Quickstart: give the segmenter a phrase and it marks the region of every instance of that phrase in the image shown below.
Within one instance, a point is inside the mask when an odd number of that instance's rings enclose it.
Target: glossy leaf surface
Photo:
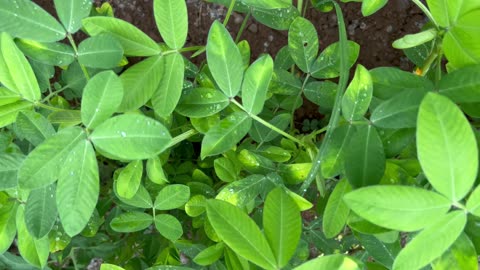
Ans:
[[[316,30],[312,23],[302,17],[297,17],[292,23],[289,30],[288,35],[288,45],[291,57],[299,68],[306,73],[312,72],[312,66],[314,61],[317,56],[319,47],[319,43]]]
[[[271,247],[277,262],[277,266],[280,268],[286,265],[294,254],[300,238],[302,229],[302,222],[299,210],[294,200],[281,188],[276,188],[269,193],[265,201],[263,221],[263,226],[266,238]]]
[[[57,187],[56,200],[60,219],[65,231],[69,236],[73,236],[81,232],[87,224],[94,211],[98,199],[100,187],[100,183],[98,167],[95,152],[91,144],[88,140],[82,140],[71,150],[60,171],[59,179]]]
[[[255,115],[260,113],[263,109],[266,98],[268,86],[270,82],[272,76],[273,68],[273,59],[269,56],[263,56],[256,61],[247,69],[242,86],[242,102],[247,111],[248,112]]]
[[[345,151],[345,162],[344,164],[345,174],[348,180],[353,187],[360,187],[377,184],[381,179],[384,173],[385,167],[385,155],[382,142],[375,127],[368,125],[362,125],[357,127],[355,132],[353,134],[349,144]]]
[[[171,140],[171,137],[167,129],[157,121],[142,115],[126,114],[110,118],[96,128],[90,137],[97,150],[101,151],[103,155],[113,159],[128,160],[134,160],[147,159],[155,156],[167,148]]]
[[[63,39],[66,35],[65,31],[61,24],[56,21],[55,18],[32,1],[28,0],[18,0],[14,1],[2,0],[0,3],[0,16],[2,19],[0,22],[0,32],[6,32],[16,37],[34,40],[42,42],[53,42]]]
[[[115,182],[117,194],[122,197],[128,199],[132,198],[137,192],[141,183],[143,170],[143,162],[139,160],[130,162],[119,174]]]
[[[26,189],[33,189],[47,185],[57,180],[60,169],[71,151],[80,141],[85,139],[86,137],[85,133],[78,127],[62,129],[55,135],[46,140],[32,151],[27,157],[19,170],[18,175],[19,186]]]
[[[210,129],[205,136],[202,142],[202,146],[201,153],[202,158],[214,155],[219,154],[231,148],[243,138],[247,133],[250,128],[252,123],[251,119],[246,113],[242,112],[236,112],[223,119],[217,124]]]
[[[403,186],[372,186],[353,191],[344,196],[344,200],[350,208],[360,216],[373,223],[383,227],[401,231],[416,231],[431,225],[444,216],[450,208],[450,201],[437,193],[413,187]]]
[[[160,53],[160,49],[156,43],[148,36],[136,27],[125,21],[115,18],[109,17],[97,16],[83,19],[82,22],[85,29],[92,37],[104,33],[110,33],[121,43],[124,50],[125,55],[130,56],[152,56]]]
[[[434,188],[454,202],[461,200],[470,190],[476,178],[478,170],[478,149],[474,134],[468,121],[460,109],[451,101],[447,98],[437,94],[429,93],[421,103],[418,116],[417,139],[418,158],[422,166],[423,171]]]
[[[160,191],[156,197],[154,204],[154,208],[158,210],[169,210],[181,207],[183,205],[187,202],[190,197],[190,190],[188,186],[177,184],[169,185],[165,187]]]
[[[164,57],[160,56],[153,56],[138,63],[128,69],[119,76],[121,80],[124,88],[124,92],[122,102],[117,111],[124,112],[131,111],[139,108],[145,104],[149,100],[150,100],[160,83],[165,66],[164,61]]]
[[[47,186],[32,190],[29,195],[27,202],[25,206],[25,222],[27,229],[31,236],[37,239],[43,238],[45,236],[49,233],[53,226],[57,217],[57,210],[55,202],[56,201],[55,192],[56,188],[54,184],[52,184]]]
[[[93,129],[95,128],[107,119],[116,111],[122,100],[123,94],[123,86],[121,81],[113,71],[105,71],[100,73],[99,73],[90,79],[84,89],[82,98],[81,111],[81,115],[82,121],[88,129]]]
[[[15,44],[11,36],[6,33],[0,33],[0,82],[9,90],[20,94],[25,100],[32,101],[36,101],[40,99],[40,91],[38,83],[34,73],[29,63],[22,53]]]
[[[152,99],[153,107],[156,113],[164,117],[170,116],[175,109],[181,97],[184,79],[184,69],[185,71],[183,56],[180,54],[177,53],[173,54],[165,55],[163,74],[158,87],[154,92]]]
[[[158,214],[160,215],[156,215],[154,220],[155,226],[161,235],[168,239],[172,241],[176,241],[177,240],[182,236],[183,232],[182,226],[179,220],[173,216],[168,214]]]
[[[116,217],[111,221],[110,225],[113,230],[119,232],[126,232],[124,233],[140,231],[145,229],[152,224],[153,220],[152,216],[146,213],[134,211],[132,212],[127,212],[120,215]]]
[[[61,0],[54,0],[55,7],[58,16],[63,25],[68,33],[75,33],[81,28],[82,24],[81,20],[89,15],[92,6],[92,2],[87,0],[67,0],[69,1]]]
[[[236,207],[227,202],[216,200],[211,200],[207,202],[207,214],[209,220],[219,237],[234,251],[241,256],[265,269],[276,269],[276,260],[268,243],[265,237],[252,219],[246,214]]]
[[[371,77],[367,69],[361,65],[358,65],[353,79],[347,89],[343,97],[342,102],[342,114],[348,121],[361,120],[368,109],[372,98],[372,94],[373,90]]]
[[[122,59],[123,53],[123,49],[121,45],[113,36],[106,34],[88,38],[81,42],[78,47],[78,51],[77,55],[79,63],[88,67],[94,68],[107,69],[117,67]]]
[[[212,25],[209,32],[206,49],[208,64],[213,77],[222,91],[229,97],[234,97],[240,90],[243,77],[243,61],[239,50],[229,33],[221,23],[216,20]]]
[[[346,179],[342,179],[336,185],[328,200],[324,213],[322,220],[322,224],[324,233],[327,238],[331,238],[335,236],[340,233],[345,226],[350,210],[344,201],[343,198],[346,194],[352,190],[352,188]]]
[[[393,270],[399,270],[420,269],[440,256],[452,245],[462,232],[466,223],[466,215],[461,211],[454,211],[439,219],[437,222],[426,228],[413,238],[413,239],[397,256],[393,265]],[[435,241],[435,245],[430,245],[428,249],[424,247],[429,243],[432,243],[432,241]]]
[[[165,43],[172,49],[179,49],[183,47],[186,41],[188,30],[188,19],[187,6],[185,0],[154,0],[154,16],[157,27]]]

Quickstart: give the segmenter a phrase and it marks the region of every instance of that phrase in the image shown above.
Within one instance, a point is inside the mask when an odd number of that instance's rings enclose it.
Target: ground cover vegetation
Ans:
[[[336,1],[246,0],[209,0],[229,7],[225,19],[212,23],[206,44],[185,46],[188,29],[187,6],[185,0],[153,0],[156,24],[163,41],[159,43],[126,21],[116,18],[108,2],[97,8],[90,0],[54,0],[57,19],[29,0],[0,0],[0,269],[92,269],[95,259],[102,263],[100,269],[349,269],[478,269],[477,257],[480,250],[480,191],[478,187],[480,96],[480,1],[412,0],[429,18],[421,32],[405,36],[392,43],[418,67],[410,73],[394,67],[377,67],[369,70],[356,61],[360,50],[369,50],[348,39],[341,8]],[[228,24],[233,11],[274,29],[288,31],[288,43],[273,59],[268,53],[251,60],[248,40],[242,40],[243,24],[238,33],[229,33]],[[320,33],[304,15],[307,8],[337,15],[339,40],[319,52]],[[303,131],[295,129],[294,115],[305,99],[317,104],[324,118],[305,122]],[[367,17],[382,8],[388,0],[360,0],[362,14]],[[73,34],[83,31],[88,37],[77,41]],[[205,61],[198,65],[190,60],[205,55]]]

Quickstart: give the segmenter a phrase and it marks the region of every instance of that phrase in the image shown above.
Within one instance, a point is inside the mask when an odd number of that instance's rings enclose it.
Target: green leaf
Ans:
[[[18,204],[13,201],[5,202],[0,209],[0,254],[4,254],[11,246],[15,238],[17,230],[16,223],[16,215]]]
[[[184,69],[185,71],[183,56],[178,53],[166,55],[164,61],[165,66],[163,70],[163,74],[158,87],[155,91],[152,97],[152,103],[155,113],[163,117],[171,115],[176,108],[182,94],[182,91],[184,79]]]
[[[386,160],[382,142],[375,127],[371,125],[362,125],[357,127],[355,132],[352,135],[349,145],[345,150],[345,160],[344,164],[345,174],[348,180],[353,187],[361,187],[369,185],[374,185],[380,182],[385,170],[385,164]]]
[[[220,242],[220,243],[210,246],[204,249],[196,255],[193,259],[193,261],[197,264],[204,266],[209,265],[215,262],[220,259],[223,254],[224,254],[225,246],[223,242]]]
[[[480,38],[478,34],[480,30],[480,27],[478,23],[478,18],[480,15],[480,5],[475,9],[459,17],[455,23],[445,34],[442,45],[446,57],[449,62],[449,64],[457,68],[465,67],[466,66],[480,63]],[[462,1],[466,3],[471,1]]]
[[[183,205],[189,200],[190,196],[190,190],[188,186],[176,184],[166,186],[160,191],[156,197],[154,204],[154,208],[158,210],[169,210],[181,207]]]
[[[206,49],[208,65],[212,75],[219,87],[228,97],[235,97],[240,90],[243,77],[243,61],[239,50],[226,28],[219,22],[216,21],[212,25],[209,32]]]
[[[31,236],[28,231],[25,223],[24,208],[23,206],[20,206],[17,211],[16,215],[17,237],[17,246],[21,256],[25,260],[32,265],[42,269],[46,266],[49,255],[49,240],[47,236],[40,239],[36,239]]]
[[[82,129],[78,127],[73,127],[61,130],[55,135],[46,140],[32,151],[27,157],[20,168],[18,175],[19,186],[24,189],[33,189],[50,184],[57,180],[61,168],[68,155],[77,144],[86,138],[86,135]]]
[[[337,42],[330,45],[321,52],[319,56],[315,61],[313,65],[311,75],[315,78],[322,79],[335,78],[339,76],[340,68],[340,60],[339,43]],[[351,68],[358,58],[360,49],[360,45],[352,41],[348,41],[347,51],[348,53],[348,66]]]
[[[167,129],[159,122],[143,115],[131,114],[126,114],[110,118],[96,128],[89,138],[94,144],[97,150],[100,150],[106,157],[119,160],[136,160],[147,159],[156,156],[167,148],[171,141],[171,137]]]
[[[16,123],[16,127],[22,135],[26,139],[35,146],[37,146],[47,139],[51,137],[55,134],[55,130],[45,117],[42,115],[33,111],[20,111],[17,116]]]
[[[118,176],[118,177],[115,181],[116,191],[118,195],[126,199],[130,199],[136,194],[141,183],[143,171],[143,163],[140,159],[129,163],[126,167],[122,169]]]
[[[379,10],[387,4],[388,0],[363,0],[362,3],[361,10],[362,14],[364,17],[369,16],[373,14]]]
[[[76,145],[70,152],[61,170],[57,187],[57,207],[62,224],[65,231],[71,237],[81,232],[87,224],[94,211],[99,195],[99,172],[95,152],[91,144],[88,140],[83,140]]]
[[[443,76],[439,83],[438,88],[439,93],[450,98],[453,102],[458,103],[471,103],[480,102],[480,76],[478,76],[479,64],[474,66],[470,66],[456,70]]]
[[[357,65],[354,77],[347,89],[343,97],[342,102],[342,113],[348,122],[354,121],[361,120],[368,109],[372,98],[372,94],[373,90],[371,77],[367,69],[361,65]]]
[[[83,25],[85,29],[92,37],[104,33],[110,33],[120,42],[124,50],[124,54],[127,56],[150,56],[157,55],[161,52],[160,48],[156,43],[156,42],[138,28],[127,22],[117,18],[100,16],[93,17],[89,17],[82,20]]]
[[[22,98],[21,97],[19,94],[7,89],[8,88],[2,87],[0,87],[0,106],[2,106],[17,102],[18,101]]]
[[[8,125],[12,123],[16,120],[18,113],[23,110],[29,109],[33,106],[31,102],[23,101],[18,101],[13,103],[12,103],[1,106],[0,107],[0,128]]]
[[[15,2],[7,1],[0,1],[0,16],[2,19],[0,22],[0,32],[6,32],[16,37],[34,40],[42,42],[53,42],[65,38],[66,34],[64,29],[61,24],[56,21],[55,18],[32,1],[28,0],[16,0]]]
[[[452,212],[441,217],[437,222],[426,228],[417,235],[414,238],[397,256],[393,265],[393,270],[403,270],[420,269],[442,255],[455,241],[463,231],[466,224],[466,214],[462,211],[452,211]],[[430,244],[435,242],[435,245]]]
[[[57,209],[55,203],[55,192],[56,188],[54,184],[31,190],[25,206],[25,221],[28,232],[29,231],[30,235],[37,239],[42,238],[48,234],[52,228],[56,220],[57,216]]]
[[[297,17],[292,23],[289,30],[288,35],[288,45],[291,57],[299,68],[306,73],[312,72],[312,67],[314,60],[317,56],[319,48],[319,43],[316,29],[311,22],[306,19],[302,17]]]
[[[432,262],[432,269],[435,270],[462,269],[478,269],[477,255],[476,252],[475,247],[472,242],[466,234],[462,233],[445,253],[443,253],[441,257]]]
[[[363,269],[350,257],[345,255],[339,254],[334,255],[322,256],[306,262],[299,266],[293,269],[296,270],[306,270],[319,269],[352,270],[358,270]]]
[[[467,201],[466,206],[467,210],[472,214],[480,217],[480,186],[477,186],[473,191],[469,197]]]
[[[54,0],[55,8],[57,12],[59,18],[68,33],[74,33],[78,31],[82,26],[82,19],[89,15],[92,7],[92,2],[84,0],[71,0],[67,1],[63,0]]]
[[[346,179],[342,179],[336,184],[334,189],[328,199],[324,212],[322,220],[322,225],[324,233],[327,238],[332,238],[341,232],[345,226],[350,210],[346,204],[343,199],[344,195],[351,191],[352,188]]]
[[[31,40],[21,39],[17,39],[16,44],[21,51],[27,56],[32,59],[47,65],[66,66],[72,63],[75,59],[74,52],[71,46],[61,43],[43,43]]]
[[[249,130],[249,134],[255,141],[260,143],[269,142],[275,139],[280,136],[278,133],[271,129],[258,122],[254,122],[251,129]],[[283,113],[277,115],[268,122],[281,130],[285,130],[289,126],[291,118],[291,115],[287,113]]]
[[[168,179],[165,175],[160,158],[158,157],[155,157],[148,159],[146,165],[146,171],[148,178],[149,179],[154,183],[159,184],[163,184],[168,183]]]
[[[163,75],[165,66],[165,61],[163,56],[153,56],[142,61],[134,65],[121,74],[120,77],[122,81],[124,89],[123,100],[117,111],[126,112],[138,109],[142,106],[149,100],[150,100],[159,85]]]
[[[238,179],[237,178],[237,177],[239,170],[237,170],[235,165],[233,161],[230,159],[223,157],[221,157],[214,160],[214,167],[215,173],[221,181],[226,182],[232,182]]]
[[[152,216],[146,213],[135,211],[131,212],[127,212],[120,215],[116,217],[111,221],[110,226],[114,231],[119,232],[124,232],[126,233],[140,231],[145,229],[152,224],[153,220]]]
[[[100,270],[124,270],[124,268],[117,266],[112,264],[102,263],[100,267]]]
[[[373,223],[386,228],[407,232],[420,230],[433,224],[447,213],[451,205],[450,201],[443,196],[431,191],[413,187],[405,186],[374,186],[363,188],[350,192],[344,196],[344,200],[350,208],[360,216]]]
[[[373,95],[378,98],[384,100],[389,99],[397,94],[407,90],[408,89],[413,89],[421,91],[430,91],[434,89],[432,82],[425,77],[416,75],[410,72],[403,71],[397,68],[387,67],[381,67],[370,70],[370,73],[372,77],[373,85]]]
[[[23,99],[30,101],[36,101],[40,99],[41,94],[39,86],[34,73],[29,63],[20,50],[18,49],[10,35],[6,33],[0,33],[0,81],[4,86],[10,90],[20,94]],[[2,21],[6,20],[4,17]]]
[[[354,232],[355,237],[359,240],[362,246],[364,246],[369,255],[373,257],[375,261],[376,261],[387,267],[389,269],[391,269],[395,258],[401,249],[400,242],[398,239],[392,243],[386,243],[379,240],[379,238],[374,235],[363,234]]]
[[[114,187],[114,191],[116,195],[116,197],[120,199],[120,201],[128,205],[140,208],[144,208],[145,209],[149,208],[153,208],[153,203],[147,189],[142,185],[140,185],[138,189],[136,194],[132,198],[128,199],[122,197],[117,194],[115,186]]]
[[[268,86],[270,82],[272,76],[273,70],[273,61],[269,54],[260,58],[253,63],[246,71],[244,80],[242,86],[242,101],[243,105],[249,113],[256,115],[260,113],[262,110],[266,99]]]
[[[245,112],[235,112],[220,121],[208,131],[202,141],[201,154],[202,159],[208,156],[211,156],[222,153],[233,147],[246,135],[252,124],[251,118]]]
[[[121,61],[123,56],[123,49],[121,45],[112,35],[107,34],[104,34],[92,37],[83,40],[79,45],[77,54],[79,63],[85,66],[93,68],[106,69],[117,67]]]
[[[468,121],[461,110],[451,101],[447,98],[433,93],[428,93],[420,105],[418,117],[417,132],[417,145],[418,157],[423,170],[429,181],[436,190],[441,193],[454,202],[460,201],[471,189],[477,176],[478,168],[478,148],[474,133]]]
[[[344,125],[338,127],[334,129],[331,138],[330,143],[326,145],[325,150],[321,158],[321,169],[322,175],[326,178],[331,178],[335,176],[340,174],[343,170],[345,161],[345,154],[347,147],[349,147],[351,138],[355,131],[355,125]]]
[[[270,192],[269,193],[265,201],[263,217],[263,226],[266,238],[275,256],[278,268],[284,267],[295,253],[302,231],[302,222],[299,210],[295,202],[281,187],[278,187]]]
[[[64,127],[68,127],[75,126],[81,123],[82,122],[81,117],[81,111],[77,110],[65,110],[61,111],[56,111],[49,114],[48,119],[52,124],[60,124]]]
[[[89,129],[95,129],[100,124],[110,117],[116,111],[122,100],[123,94],[123,86],[121,81],[113,71],[105,71],[97,74],[89,80],[83,91],[83,94],[81,104],[81,116],[83,124]]]
[[[229,105],[229,101],[228,97],[217,89],[207,88],[192,88],[194,89],[185,90],[181,97],[177,107],[175,109],[176,112],[182,115],[189,117],[201,118],[213,115],[221,111]]]
[[[172,241],[176,241],[177,240],[182,236],[183,232],[182,226],[179,220],[173,216],[168,214],[160,214],[155,216],[155,226],[161,235],[168,239]]]
[[[415,47],[428,42],[434,39],[437,35],[437,31],[433,28],[414,34],[408,34],[399,39],[395,40],[392,45],[394,48],[399,49],[406,49]]]
[[[255,8],[252,13],[253,17],[259,22],[271,28],[278,30],[288,30],[290,26],[295,19],[300,16],[298,9],[292,5],[287,8],[275,9]]]
[[[235,181],[227,185],[221,190],[217,193],[216,199],[226,201],[230,203],[239,207],[243,207],[244,206],[251,201],[260,194],[262,186],[265,185],[266,176],[260,175],[251,175],[247,177],[237,181]]]
[[[420,104],[427,92],[426,90],[412,89],[408,89],[397,94],[391,98],[383,102],[375,108],[370,118],[371,121],[375,126],[383,128],[393,128],[397,129],[402,128],[414,128],[417,124],[417,117]]]
[[[335,83],[328,80],[323,81],[314,81],[309,83],[305,86],[304,93],[306,98],[310,101],[318,105],[320,112],[331,112],[334,106],[336,94],[337,93],[338,85]]]
[[[292,4],[292,0],[265,0],[261,1],[255,0],[243,0],[242,2],[247,5],[251,7],[257,8],[274,9],[287,8],[291,6]]]
[[[430,11],[438,24],[443,27],[448,28],[455,25],[460,18],[467,12],[480,7],[480,3],[476,1],[459,1],[437,0],[426,0]]]
[[[186,41],[188,30],[188,19],[187,6],[185,0],[154,0],[154,16],[157,27],[165,43],[172,49],[181,49],[184,45]]]
[[[22,154],[12,153],[0,153],[0,190],[6,190],[12,188],[17,187],[18,183],[17,176],[18,171],[22,164],[25,158]]]
[[[258,227],[252,219],[238,208],[227,202],[217,200],[209,200],[207,203],[207,215],[210,222],[215,231],[218,235],[235,253],[265,269],[277,269],[276,264],[276,260],[268,243]]]

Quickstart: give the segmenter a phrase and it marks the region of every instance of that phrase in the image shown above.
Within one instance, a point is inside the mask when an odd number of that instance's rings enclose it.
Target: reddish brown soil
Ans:
[[[390,0],[387,6],[370,17],[362,17],[360,10],[360,3],[353,2],[342,4],[348,34],[350,39],[360,44],[361,49],[358,63],[370,68],[382,66],[395,66],[405,70],[412,70],[412,66],[402,52],[391,47],[392,42],[405,34],[418,32],[425,21],[425,17],[418,8],[408,0]],[[94,4],[98,6],[103,2],[109,1],[114,8],[115,16],[130,22],[145,32],[156,41],[161,41],[153,16],[152,5],[153,0],[94,0]],[[216,19],[223,19],[227,10],[225,7],[200,0],[187,0],[189,15],[189,28],[188,45],[205,45],[207,36],[211,23]],[[274,56],[279,49],[287,44],[287,31],[280,31],[274,30],[257,23],[254,19],[250,19],[241,38],[249,41],[252,52],[252,59],[265,52]],[[338,40],[337,20],[333,11],[329,13],[322,13],[309,7],[306,17],[316,25],[319,36],[321,49]],[[296,122],[300,122],[306,118],[315,118],[319,116],[315,105],[306,102],[298,112]],[[233,14],[228,26],[234,36],[237,32],[244,17],[240,14]],[[55,13],[51,0],[33,0],[54,15]]]

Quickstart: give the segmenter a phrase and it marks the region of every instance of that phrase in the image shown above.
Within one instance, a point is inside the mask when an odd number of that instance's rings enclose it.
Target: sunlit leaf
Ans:
[[[183,47],[186,41],[188,30],[188,19],[187,6],[185,0],[154,0],[153,4],[155,21],[158,29],[165,43],[172,49],[179,49]]]

